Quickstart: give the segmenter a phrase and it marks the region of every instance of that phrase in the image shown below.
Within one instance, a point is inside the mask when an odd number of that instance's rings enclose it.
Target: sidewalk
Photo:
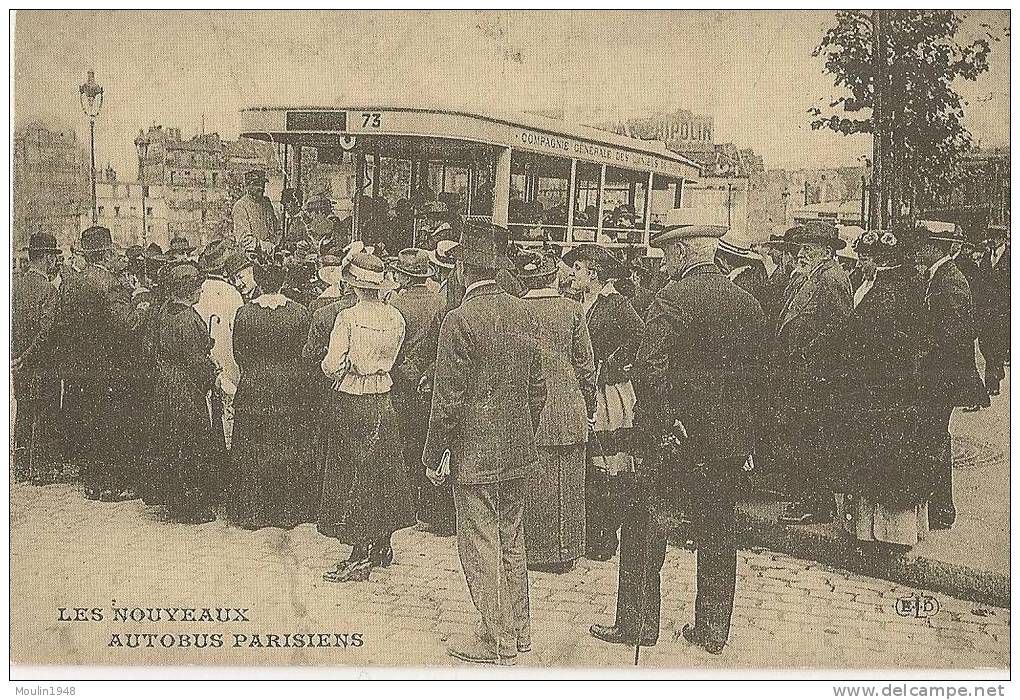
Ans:
[[[759,546],[888,580],[946,593],[966,599],[1006,607],[1010,605],[1010,457],[1010,369],[1000,395],[992,398],[992,407],[973,413],[955,412],[951,424],[954,452],[954,493],[958,519],[952,530],[932,532],[909,553],[895,560],[870,561],[859,556],[851,539],[831,526],[799,526],[778,524],[779,506],[767,501],[751,501],[738,506],[738,522],[745,546]]]

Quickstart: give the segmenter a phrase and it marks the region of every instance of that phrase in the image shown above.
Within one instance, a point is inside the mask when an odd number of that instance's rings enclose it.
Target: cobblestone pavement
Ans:
[[[388,569],[374,572],[369,583],[336,585],[322,583],[321,574],[348,551],[306,525],[289,532],[276,529],[248,532],[216,522],[198,526],[172,525],[138,501],[110,504],[85,501],[75,486],[12,486],[12,660],[24,664],[162,665],[195,664],[285,666],[296,665],[457,666],[445,653],[444,640],[470,630],[476,618],[458,563],[454,538],[439,538],[410,528],[395,535],[396,562]],[[672,635],[693,615],[694,557],[688,552],[671,547],[664,566],[662,634],[658,646],[642,650],[641,665],[652,668],[891,668],[1004,668],[1008,666],[1010,612],[937,595],[941,610],[927,620],[897,615],[896,599],[921,592],[766,551],[741,552],[732,642],[721,657],[712,657]],[[519,667],[630,667],[634,649],[600,643],[587,634],[589,624],[613,620],[618,562],[583,562],[566,575],[531,574],[534,651],[520,658]],[[115,622],[111,607],[248,608],[249,622]],[[223,634],[221,648],[180,648],[173,636],[157,639],[153,648],[120,648],[108,646],[113,634]],[[270,635],[313,633],[329,634],[330,648],[268,648]],[[60,623],[58,608],[103,608],[103,621]],[[364,645],[336,648],[334,633],[363,633]],[[249,648],[256,634],[263,647]],[[234,634],[246,635],[238,648]]]

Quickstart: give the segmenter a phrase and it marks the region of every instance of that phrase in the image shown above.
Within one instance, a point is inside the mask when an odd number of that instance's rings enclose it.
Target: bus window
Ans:
[[[599,201],[599,182],[601,167],[596,164],[578,161],[576,165],[573,226],[573,240],[579,242],[594,242],[598,223]]]
[[[607,167],[602,206],[602,239],[598,242],[639,243],[643,242],[645,204],[648,195],[647,190],[648,174],[640,172]]]
[[[550,241],[565,241],[570,171],[570,160],[524,152],[514,151],[511,158],[510,194],[508,216],[508,223],[513,240]]]
[[[490,220],[493,214],[493,200],[495,176],[495,155],[490,153],[487,159],[477,160],[473,165],[473,186],[467,214],[471,217],[484,217]]]

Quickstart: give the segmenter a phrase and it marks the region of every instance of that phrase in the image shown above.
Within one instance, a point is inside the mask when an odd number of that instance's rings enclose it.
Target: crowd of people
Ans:
[[[255,172],[235,210],[233,231],[196,252],[185,239],[125,255],[102,226],[85,229],[68,265],[52,236],[37,233],[30,241],[27,266],[12,281],[12,373],[16,407],[14,477],[39,483],[76,477],[90,500],[141,499],[178,523],[202,523],[220,517],[247,529],[315,524],[321,534],[352,547],[349,557],[322,574],[330,584],[363,581],[395,560],[392,533],[416,525],[440,537],[455,536],[469,592],[481,618],[476,633],[451,645],[450,654],[470,662],[508,663],[532,647],[527,570],[564,574],[582,557],[605,562],[619,555],[619,597],[614,625],[592,625],[592,635],[609,642],[655,645],[659,630],[659,583],[668,535],[679,534],[698,550],[695,622],[682,630],[687,641],[719,654],[728,639],[736,572],[735,502],[750,489],[774,493],[790,522],[835,522],[863,545],[894,554],[955,520],[949,423],[954,408],[980,409],[997,393],[1009,358],[1009,245],[1005,231],[990,230],[988,240],[972,245],[956,229],[916,226],[863,233],[850,245],[825,223],[799,225],[753,249],[722,226],[666,226],[635,259],[607,246],[516,248],[501,226],[460,221],[399,252],[344,238],[322,202],[294,200],[309,214],[290,218],[317,233],[285,233],[264,204],[264,177]],[[983,382],[975,361],[975,337],[986,360]]]

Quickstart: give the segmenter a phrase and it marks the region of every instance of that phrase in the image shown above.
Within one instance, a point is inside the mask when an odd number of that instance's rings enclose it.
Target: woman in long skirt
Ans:
[[[873,256],[878,266],[872,287],[863,289],[854,299],[857,304],[849,320],[844,344],[844,365],[849,392],[844,430],[848,438],[834,487],[837,492],[839,523],[862,545],[888,552],[904,551],[917,543],[927,533],[927,502],[935,484],[934,463],[925,447],[922,419],[921,365],[927,342],[924,308],[924,292],[913,265],[917,234],[909,230],[866,234],[859,242],[863,252]]]
[[[344,282],[357,293],[359,303],[338,313],[330,338],[329,348],[320,368],[334,382],[327,398],[322,449],[323,482],[318,521],[318,532],[352,546],[351,557],[323,575],[326,582],[367,581],[373,566],[387,566],[393,561],[392,532],[415,524],[415,514],[408,474],[403,466],[399,426],[389,395],[392,382],[389,374],[404,339],[405,323],[399,312],[379,299],[386,285],[384,263],[374,255],[362,253],[355,255],[344,269]]]
[[[579,303],[561,296],[558,289],[558,259],[551,254],[532,253],[519,257],[517,275],[530,289],[522,296],[532,308],[539,324],[543,369],[546,380],[547,396],[536,435],[539,459],[526,484],[524,515],[526,550],[529,569],[557,573],[569,572],[577,558],[585,553],[585,446],[588,436],[588,416],[594,412],[594,369],[593,354],[583,309]]]
[[[306,522],[314,522],[321,485],[315,474],[314,448],[317,431],[308,431],[316,416],[317,372],[312,374],[313,364],[301,357],[311,318],[304,306],[288,299],[281,292],[284,276],[282,268],[267,267],[257,270],[257,280],[264,293],[238,310],[234,325],[233,348],[240,370],[240,379],[234,402],[234,428],[231,452],[233,471],[226,508],[232,519],[247,529],[270,527],[290,528]]]

